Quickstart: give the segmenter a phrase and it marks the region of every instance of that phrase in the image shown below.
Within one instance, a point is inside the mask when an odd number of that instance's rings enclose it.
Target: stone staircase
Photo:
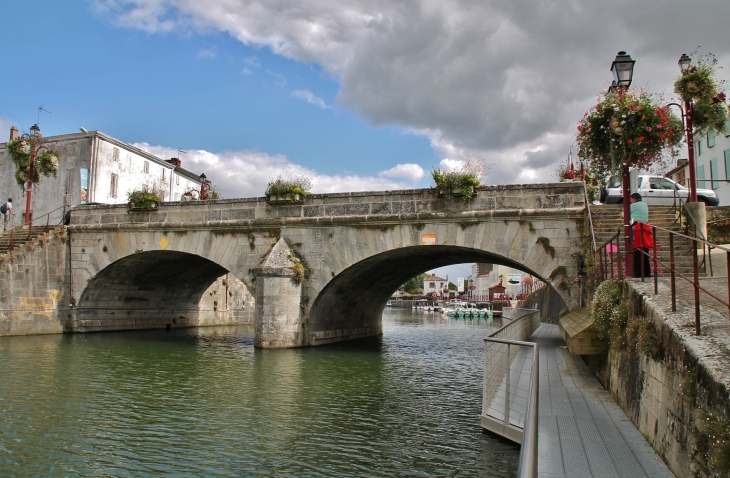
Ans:
[[[6,254],[12,250],[17,248],[25,244],[35,242],[41,235],[50,230],[55,228],[44,226],[34,226],[30,228],[21,226],[17,227],[12,230],[3,232],[0,236],[0,254]]]
[[[598,247],[612,237],[620,229],[619,243],[623,249],[623,237],[621,212],[623,211],[623,205],[601,205],[591,207],[591,213],[596,243]],[[649,206],[649,225],[660,227],[676,232],[681,232],[678,219],[679,209],[673,206]],[[692,275],[692,245],[691,240],[675,236],[674,241],[675,265],[677,271],[686,275]],[[663,267],[665,276],[669,276],[668,265],[670,261],[669,233],[658,230],[655,239],[655,244],[661,245],[657,259],[668,266]]]

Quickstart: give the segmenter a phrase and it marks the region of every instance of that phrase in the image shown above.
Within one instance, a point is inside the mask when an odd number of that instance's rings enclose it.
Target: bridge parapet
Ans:
[[[477,198],[467,202],[457,198],[443,198],[433,189],[419,189],[391,191],[315,194],[307,196],[301,204],[269,204],[265,198],[232,199],[200,202],[196,201],[171,202],[163,203],[157,211],[128,213],[125,205],[79,206],[72,212],[72,229],[93,226],[104,228],[130,227],[151,223],[157,225],[166,224],[171,226],[176,224],[195,223],[207,226],[223,226],[230,224],[273,225],[294,222],[336,222],[340,219],[349,221],[358,216],[368,220],[411,220],[428,219],[445,215],[456,217],[482,216],[486,211],[492,214],[507,213],[514,211],[532,211],[537,214],[548,209],[581,208],[585,207],[582,183],[568,183],[484,186],[477,189]]]

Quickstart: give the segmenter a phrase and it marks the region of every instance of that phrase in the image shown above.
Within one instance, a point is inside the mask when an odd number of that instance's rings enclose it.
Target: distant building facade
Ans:
[[[720,206],[730,205],[730,120],[725,124],[728,129],[727,133],[719,133],[711,132],[704,135],[695,134],[693,138],[694,142],[695,168],[698,188],[712,189],[720,199]],[[678,160],[676,167],[664,175],[688,188],[689,166],[687,160]]]
[[[444,279],[436,276],[432,274],[424,279],[424,284],[423,291],[424,295],[431,293],[436,293],[440,295],[443,293],[443,289],[448,287],[448,279]]]
[[[97,131],[44,137],[41,144],[60,153],[57,178],[41,176],[41,182],[33,187],[31,211],[33,217],[37,218],[66,205],[72,206],[87,203],[126,204],[128,192],[144,186],[157,190],[165,201],[178,201],[187,191],[200,191],[201,181],[199,176],[182,168],[180,159],[163,160],[140,149]],[[7,151],[6,143],[0,143],[0,195],[4,201],[8,197],[14,198],[15,225],[22,224],[22,219],[25,214],[26,204],[23,191],[15,179],[15,166]],[[10,140],[17,136],[17,128],[12,127]]]

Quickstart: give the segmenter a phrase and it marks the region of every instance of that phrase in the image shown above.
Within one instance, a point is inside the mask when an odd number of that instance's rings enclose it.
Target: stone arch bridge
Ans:
[[[257,347],[292,347],[316,345],[382,334],[382,312],[390,295],[408,279],[426,270],[455,263],[482,262],[509,265],[533,274],[555,289],[570,310],[579,304],[579,291],[570,280],[577,275],[576,254],[581,254],[581,230],[585,215],[584,193],[581,183],[482,186],[473,201],[439,197],[435,189],[310,195],[300,203],[271,204],[262,198],[193,202],[164,203],[153,212],[128,212],[125,206],[83,206],[74,208],[68,232],[68,278],[63,286],[72,308],[57,315],[67,329],[79,332],[192,326],[200,323],[201,303],[214,283],[222,277],[241,282],[253,298],[252,317],[255,323]]]

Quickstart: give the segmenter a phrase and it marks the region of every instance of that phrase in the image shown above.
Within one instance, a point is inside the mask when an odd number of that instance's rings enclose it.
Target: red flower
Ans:
[[[627,144],[633,144],[633,142],[630,138],[627,142],[629,143]]]
[[[645,138],[644,137],[640,137],[638,138],[637,139],[638,142],[643,142]]]

